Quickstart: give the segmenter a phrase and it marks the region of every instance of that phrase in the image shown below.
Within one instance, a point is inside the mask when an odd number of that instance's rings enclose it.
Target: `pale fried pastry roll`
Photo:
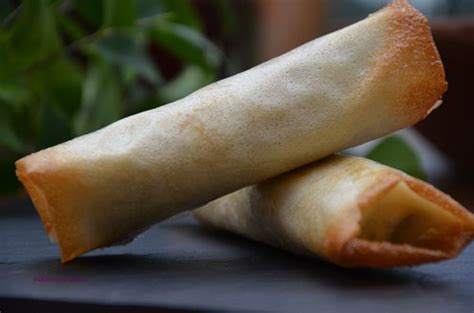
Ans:
[[[385,267],[413,265],[455,257],[474,238],[474,216],[453,199],[427,183],[414,178],[394,169],[361,157],[335,155],[258,184],[247,187],[213,201],[193,212],[202,223],[232,231],[252,239],[301,254],[318,256],[344,267]]]
[[[33,200],[48,233],[58,241],[63,261],[68,261],[87,251],[114,243],[176,213],[200,205],[225,194],[293,169],[348,147],[356,145],[410,125],[423,118],[440,103],[439,99],[446,88],[443,67],[432,39],[426,19],[405,1],[397,1],[358,23],[308,43],[290,52],[242,73],[210,85],[176,102],[126,118],[96,132],[28,156],[17,162],[17,174]]]

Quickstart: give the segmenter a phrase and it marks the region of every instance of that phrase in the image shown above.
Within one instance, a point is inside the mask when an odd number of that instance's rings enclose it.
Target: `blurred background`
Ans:
[[[307,41],[360,20],[390,2],[383,0],[69,0],[0,0],[0,198],[17,193],[21,190],[14,173],[14,161],[27,154],[98,129],[120,118],[176,100],[213,81],[234,74],[287,51]],[[441,107],[412,129],[350,151],[396,167],[418,177],[444,185],[457,196],[468,194],[474,185],[473,101],[474,79],[474,0],[411,0],[413,4],[429,18],[435,39],[445,66],[449,88]]]

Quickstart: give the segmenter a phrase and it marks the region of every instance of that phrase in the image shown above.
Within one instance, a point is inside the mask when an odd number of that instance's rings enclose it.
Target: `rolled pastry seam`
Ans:
[[[30,195],[49,234],[58,240],[63,263],[87,251],[119,241],[158,221],[231,192],[322,158],[342,149],[362,143],[413,124],[427,115],[446,89],[444,71],[425,18],[405,1],[397,1],[358,23],[310,42],[290,52],[242,73],[210,85],[176,102],[123,119],[98,131],[25,157],[16,163],[18,176]]]
[[[409,176],[399,171],[364,158],[336,155],[258,184],[240,190],[213,201],[194,211],[194,215],[203,223],[228,230],[256,240],[300,254],[318,256],[345,267],[385,267],[413,265],[453,258],[474,238],[474,216],[458,203],[429,184]]]

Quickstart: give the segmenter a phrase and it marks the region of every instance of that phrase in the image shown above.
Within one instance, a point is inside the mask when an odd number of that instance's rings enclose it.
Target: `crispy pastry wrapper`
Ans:
[[[411,125],[423,118],[437,105],[447,86],[441,61],[434,45],[426,19],[405,1],[396,1],[377,13],[358,23],[310,42],[290,52],[237,75],[212,84],[176,102],[123,119],[96,132],[30,155],[16,162],[17,175],[28,191],[48,233],[58,241],[63,263],[91,250],[122,240],[154,223],[238,189],[264,180],[324,157],[342,149],[362,143]]]
[[[318,256],[344,267],[386,267],[414,265],[454,258],[474,237],[474,216],[450,197],[428,184],[394,169],[363,158],[337,155],[322,160],[258,184],[247,187],[213,201],[194,211],[194,215],[205,224],[224,229],[264,243],[300,254]]]

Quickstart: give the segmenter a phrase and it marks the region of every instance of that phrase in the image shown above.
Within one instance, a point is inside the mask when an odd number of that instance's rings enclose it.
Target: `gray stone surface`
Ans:
[[[0,205],[0,311],[7,313],[29,303],[33,307],[43,307],[40,311],[63,312],[65,306],[81,311],[150,312],[155,308],[161,308],[161,312],[190,310],[296,312],[365,312],[470,313],[474,311],[474,246],[469,247],[459,258],[447,262],[417,267],[387,270],[343,269],[319,260],[300,257],[229,234],[207,230],[201,227],[188,215],[182,215],[153,227],[127,246],[113,247],[92,252],[64,265],[59,264],[57,247],[50,243],[32,206],[25,201]]]

